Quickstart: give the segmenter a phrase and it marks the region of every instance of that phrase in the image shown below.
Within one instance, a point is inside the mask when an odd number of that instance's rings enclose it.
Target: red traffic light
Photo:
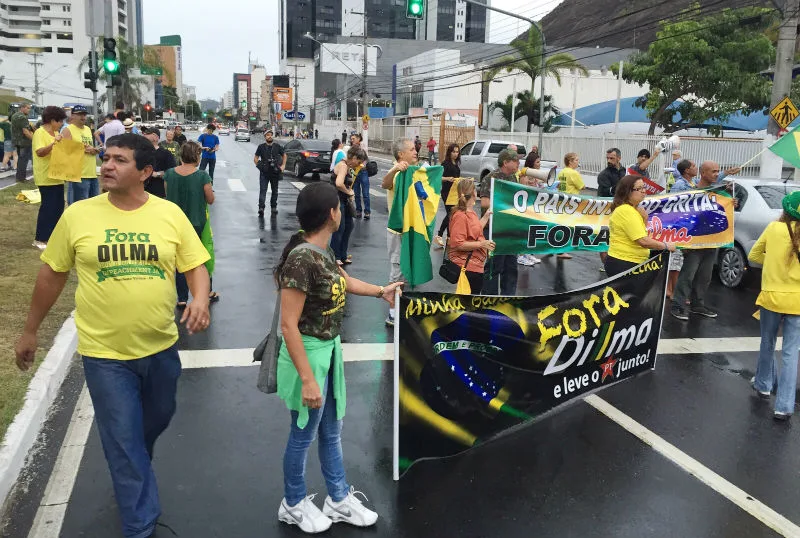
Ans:
[[[145,103],[144,108],[146,111],[150,111],[151,109],[151,105],[147,104],[146,105]]]
[[[169,111],[168,109],[168,113],[171,114],[174,112],[170,109]]]

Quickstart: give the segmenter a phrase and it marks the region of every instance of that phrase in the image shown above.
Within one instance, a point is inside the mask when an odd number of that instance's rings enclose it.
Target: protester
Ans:
[[[359,492],[347,483],[343,462],[341,434],[346,402],[340,333],[346,304],[346,293],[382,298],[393,308],[395,291],[402,283],[379,286],[363,282],[350,276],[334,263],[334,256],[328,247],[332,233],[340,227],[341,204],[335,188],[321,181],[307,186],[298,194],[296,211],[302,229],[291,237],[273,274],[280,289],[282,342],[278,361],[277,391],[291,413],[291,426],[284,458],[284,494],[278,513],[279,520],[291,525],[297,525],[306,533],[324,532],[335,522],[345,522],[362,528],[375,524],[379,515],[364,506],[356,496]],[[320,461],[328,492],[322,511],[313,503],[314,495],[307,495],[305,473],[308,450],[318,433]],[[364,150],[350,149],[362,156]]]
[[[333,139],[331,146],[331,163],[329,169],[331,173],[332,173],[336,164],[340,161],[346,157],[346,154],[342,140],[338,139]],[[335,182],[335,176],[332,181],[332,183]]]
[[[16,150],[12,137],[12,131],[11,124],[7,117],[0,118],[0,131],[2,131],[3,139],[3,154],[2,161],[0,164],[0,171],[4,170],[13,170],[14,168],[10,161],[17,163],[18,161]]]
[[[123,121],[123,126],[126,134],[127,133],[141,135],[142,133],[134,121],[128,114],[124,112],[120,112],[118,117],[127,116]]]
[[[314,139],[318,139],[319,138],[319,134],[318,129],[315,128],[314,131]]]
[[[209,123],[206,128],[205,132],[199,136],[198,141],[203,149],[200,170],[206,170],[208,167],[208,172],[213,181],[216,162],[216,153],[219,149],[220,141],[217,135],[214,134],[216,127],[213,123]]]
[[[61,131],[62,138],[82,142],[84,146],[84,152],[81,173],[81,180],[77,182],[69,182],[67,200],[70,205],[78,201],[99,195],[99,188],[97,176],[97,160],[96,155],[100,152],[99,148],[94,147],[91,129],[85,124],[88,111],[84,105],[75,105],[72,109],[69,125]]]
[[[355,209],[353,200],[354,194],[353,186],[367,158],[366,152],[358,146],[350,147],[345,159],[341,161],[334,167],[335,185],[341,206],[341,216],[339,229],[332,234],[331,247],[335,255],[337,264],[341,266],[352,263],[352,257],[348,255],[349,240],[354,224]]]
[[[160,142],[160,147],[161,147],[169,151],[172,155],[177,165],[181,164],[181,156],[180,149],[182,144],[175,140],[175,134],[174,130],[167,129],[165,133],[165,141]],[[176,131],[179,127],[175,127]],[[185,136],[184,141],[185,143]]]
[[[717,258],[717,249],[711,248],[704,249],[687,249],[683,251],[683,263],[676,283],[670,312],[673,317],[685,321],[689,319],[689,313],[715,319],[719,314],[705,306],[705,295],[710,285],[713,268]],[[699,169],[700,175],[699,179],[696,183],[689,178],[696,168],[692,162],[683,160],[678,165],[678,169],[683,176],[675,182],[669,192],[679,192],[684,190],[709,188],[728,174],[738,172],[738,168],[733,168],[721,173],[719,165],[712,161],[703,162]],[[690,300],[690,308],[686,308],[686,300]]]
[[[161,198],[166,198],[166,191],[164,177],[165,172],[170,169],[175,167],[176,163],[172,153],[159,145],[160,137],[160,130],[155,127],[148,128],[144,135],[153,145],[156,152],[154,158],[153,171],[151,175],[145,182],[145,191]]]
[[[275,217],[278,213],[277,205],[278,195],[278,185],[282,174],[285,169],[287,157],[283,147],[273,140],[273,131],[270,129],[265,132],[265,142],[260,144],[257,148],[254,157],[254,163],[259,171],[258,217],[263,217],[264,215],[267,187],[271,189],[270,205],[271,209],[271,216]]]
[[[448,259],[462,268],[466,266],[465,273],[470,285],[471,294],[481,294],[484,280],[484,266],[489,253],[495,249],[495,242],[485,239],[482,231],[487,224],[492,211],[485,211],[480,219],[474,211],[476,200],[476,190],[473,181],[462,181],[457,184],[458,202],[452,210],[448,233]]]
[[[60,219],[41,258],[44,263],[40,269],[24,330],[16,345],[16,363],[22,371],[31,368],[38,347],[37,332],[49,309],[59,296],[74,265],[77,271],[78,291],[75,297],[78,351],[82,356],[85,378],[94,410],[94,418],[109,468],[125,537],[151,537],[161,512],[152,461],[155,442],[170,422],[176,408],[176,391],[181,365],[176,343],[178,335],[174,314],[176,269],[185,273],[195,298],[180,318],[191,334],[208,328],[208,275],[203,265],[209,256],[184,214],[173,204],[144,193],[143,184],[151,171],[154,152],[151,144],[141,136],[121,135],[108,139],[100,178],[107,193],[68,207]],[[127,259],[138,259],[134,265]]]
[[[565,154],[564,161],[565,168],[560,171],[557,177],[558,183],[558,190],[563,193],[570,194],[580,194],[581,190],[585,188],[585,184],[580,174],[577,170],[580,163],[579,157],[577,153],[572,152]]]
[[[438,156],[435,151],[437,144],[432,135],[431,136],[427,143],[427,147],[429,156],[429,163],[432,165],[436,165],[438,161]]]
[[[180,207],[192,225],[198,237],[202,237],[203,231],[206,225],[208,210],[208,206],[214,203],[215,197],[210,176],[204,171],[198,169],[201,153],[201,147],[197,142],[189,141],[181,147],[181,165],[166,170],[163,180],[166,185],[166,198]],[[187,306],[189,289],[185,276],[180,272],[176,274],[177,306],[182,309]],[[213,280],[209,274],[209,302],[215,302],[219,300],[219,294],[213,290]]]
[[[399,172],[404,171],[410,166],[416,165],[418,161],[418,154],[412,141],[407,138],[400,138],[393,145],[392,149],[395,162],[382,181],[382,188],[387,191],[387,199],[388,213],[391,214],[394,195],[394,189],[396,176]],[[400,270],[400,256],[402,241],[401,235],[392,230],[387,228],[387,247],[390,266],[389,281],[393,282],[406,281]],[[392,308],[384,323],[391,328],[395,322]]]
[[[15,178],[17,182],[23,182],[27,180],[27,168],[32,156],[32,141],[33,133],[28,116],[30,112],[31,107],[30,103],[23,103],[20,108],[11,118],[11,128],[12,140],[16,150],[16,157],[17,165]]]
[[[48,106],[43,110],[42,117],[43,125],[35,131],[32,139],[33,161],[33,177],[41,197],[33,246],[43,250],[46,246],[57,223],[64,211],[64,180],[50,179],[48,176],[51,154],[54,147],[61,139],[60,128],[66,117],[66,112],[59,106]]]
[[[529,168],[540,169],[541,162],[541,158],[538,153],[537,149],[532,149],[526,157],[524,163],[524,167]]]
[[[125,128],[122,122],[113,114],[108,114],[106,117],[106,122],[96,130],[94,135],[95,139],[99,145],[104,143],[104,140],[108,140],[112,137],[125,133]],[[105,139],[100,139],[102,135]]]
[[[440,225],[438,233],[434,238],[434,245],[440,248],[445,246],[443,235],[448,228],[450,218],[452,210],[455,206],[451,204],[447,205],[447,200],[454,182],[458,180],[461,176],[460,165],[461,161],[460,156],[460,150],[458,144],[451,143],[447,149],[444,161],[442,162],[443,172],[441,194],[441,198],[445,206],[445,216]]]
[[[124,109],[124,102],[120,101],[115,101],[115,108],[113,116],[121,121],[123,121],[128,116]]]
[[[759,307],[761,342],[756,374],[753,380],[753,387],[762,398],[768,399],[773,388],[777,385],[777,390],[773,417],[778,420],[788,420],[794,412],[797,376],[798,352],[800,345],[800,191],[795,191],[785,196],[782,201],[783,213],[778,221],[770,223],[753,246],[749,255],[750,260],[763,266],[760,292],[756,302]],[[777,334],[782,325],[783,340],[779,375],[774,354]]]
[[[625,168],[621,166],[621,151],[617,148],[611,148],[606,152],[607,166],[597,177],[598,186],[597,193],[597,197],[614,197],[614,192],[617,184],[626,174]]]
[[[637,162],[627,168],[628,174],[637,175],[650,179],[648,168],[660,153],[661,148],[657,146],[652,154],[652,156],[649,150],[645,148],[639,151],[637,155]]]
[[[418,154],[418,156],[422,146],[422,143],[418,135],[415,136],[414,145],[415,150]]]
[[[181,146],[187,142],[187,138],[183,133],[181,125],[177,125],[174,129],[174,141]]]
[[[371,216],[370,189],[369,177],[365,165],[368,158],[365,152],[365,158],[363,163],[355,173],[355,177],[353,185],[355,209],[355,218],[358,219],[370,220]],[[355,148],[362,148],[363,137],[360,133],[350,137],[353,142],[350,149]]]
[[[646,193],[644,182],[640,176],[628,175],[617,183],[613,202],[611,206],[612,211],[609,223],[609,247],[608,254],[605,260],[605,270],[609,277],[622,273],[646,261],[650,255],[650,250],[668,250],[672,253],[675,249],[675,243],[657,241],[649,237],[646,227],[647,213],[638,205],[644,200]]]

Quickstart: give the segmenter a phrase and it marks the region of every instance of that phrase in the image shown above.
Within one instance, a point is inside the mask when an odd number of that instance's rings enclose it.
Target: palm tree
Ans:
[[[117,75],[121,83],[116,92],[116,100],[124,102],[128,108],[142,105],[142,88],[150,89],[151,82],[148,77],[140,77],[132,76],[131,70],[145,65],[143,48],[131,47],[124,38],[116,38],[117,44],[117,57],[119,68]],[[79,74],[88,69],[89,61],[88,53],[80,62],[78,68]],[[102,60],[103,54],[103,39],[98,39],[97,57]],[[102,68],[99,73],[99,80],[109,82],[110,77]],[[160,65],[151,65],[159,60],[148,57],[147,63],[148,67],[163,67]],[[98,100],[102,103],[105,99],[105,95],[102,91]]]
[[[511,46],[516,49],[516,54],[501,58],[493,69],[489,71],[490,78],[494,78],[498,73],[504,70],[510,72],[517,70],[524,72],[531,78],[531,86],[530,95],[534,95],[536,78],[542,75],[541,57],[545,54],[537,29],[531,28],[527,35],[527,40],[517,39],[511,42]],[[544,75],[554,78],[559,86],[561,85],[561,69],[574,69],[584,76],[588,76],[588,71],[583,65],[579,63],[573,55],[561,52],[546,56],[544,71]],[[528,109],[528,118],[527,131],[530,131],[531,126],[538,117],[538,110]],[[538,100],[532,100],[529,104],[535,103],[538,107]]]
[[[515,114],[514,121],[524,115],[517,112],[523,110],[533,110],[534,116],[534,124],[542,126],[544,132],[552,132],[557,129],[552,126],[553,119],[561,113],[559,109],[554,105],[552,96],[546,94],[544,103],[545,119],[543,125],[539,119],[539,98],[533,98],[532,100],[530,91],[527,90],[517,93],[515,97],[517,102],[516,107],[512,107],[512,96],[508,95],[504,101],[495,101],[489,104],[489,111],[492,112],[499,110],[506,124],[510,126],[512,121],[512,108],[515,108],[514,112]]]

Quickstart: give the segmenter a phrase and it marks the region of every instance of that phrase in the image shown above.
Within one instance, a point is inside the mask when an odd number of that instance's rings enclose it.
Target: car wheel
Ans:
[[[718,264],[718,276],[722,284],[729,288],[736,288],[742,285],[749,270],[749,267],[742,248],[738,245],[733,246],[735,247],[722,250],[719,257]]]
[[[301,165],[299,161],[296,161],[294,167],[294,174],[297,178],[301,178],[304,174],[302,170]]]

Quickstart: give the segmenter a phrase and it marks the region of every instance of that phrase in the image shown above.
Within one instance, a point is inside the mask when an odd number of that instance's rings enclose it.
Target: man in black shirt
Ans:
[[[145,191],[149,193],[162,198],[166,198],[166,193],[164,181],[164,172],[167,170],[176,166],[175,159],[170,151],[159,146],[160,138],[160,130],[154,127],[146,130],[144,135],[153,145],[156,151],[153,169],[153,173],[145,182]]]
[[[626,169],[620,164],[621,160],[621,151],[616,148],[612,148],[607,151],[607,168],[600,172],[597,179],[598,183],[597,195],[600,197],[613,197],[617,183],[626,175]]]
[[[270,129],[265,132],[265,142],[258,146],[254,158],[254,163],[259,170],[260,174],[259,180],[260,186],[258,206],[258,216],[263,218],[264,214],[266,195],[268,184],[271,190],[270,204],[272,217],[277,216],[278,183],[285,168],[286,162],[286,155],[282,146],[273,141],[273,131]]]
[[[186,143],[187,139],[185,135],[182,132],[182,127],[178,124],[174,129],[174,136],[173,140],[181,146]]]

